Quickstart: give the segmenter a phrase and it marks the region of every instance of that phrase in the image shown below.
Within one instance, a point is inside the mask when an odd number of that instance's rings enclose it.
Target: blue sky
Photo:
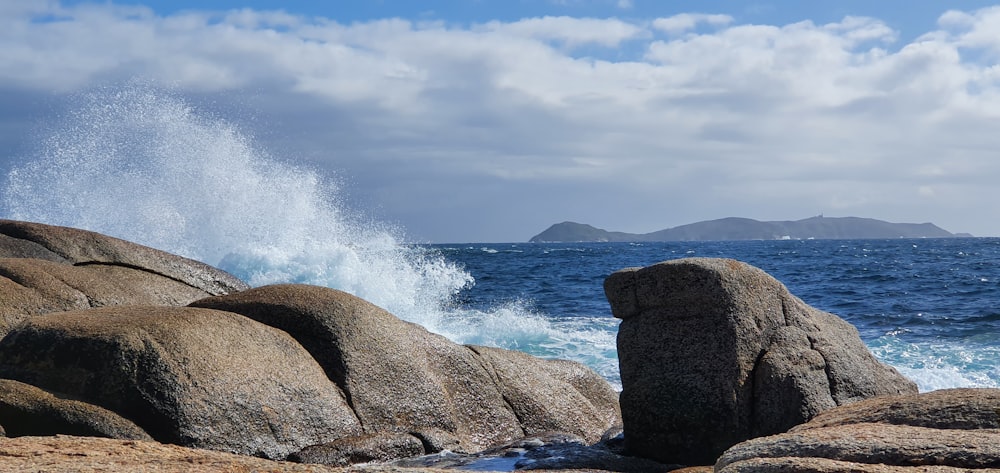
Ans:
[[[46,158],[45,133],[79,107],[78,94],[140,82],[166,88],[206,116],[221,118],[246,133],[263,153],[337,181],[337,201],[352,211],[402,227],[411,241],[452,242],[524,241],[553,223],[572,220],[612,230],[644,233],[702,220],[734,216],[773,220],[852,215],[902,222],[933,222],[953,232],[1000,236],[1000,210],[993,204],[1000,173],[1000,133],[1000,8],[984,1],[670,2],[632,0],[365,2],[250,1],[46,2],[16,0],[0,4],[0,102],[0,171],[28,174],[26,163]]]
[[[195,11],[240,9],[281,10],[296,14],[333,19],[339,22],[361,22],[394,17],[416,20],[438,20],[463,24],[493,21],[512,21],[539,16],[610,17],[643,20],[685,13],[720,13],[732,16],[736,22],[781,25],[808,20],[818,24],[841,21],[846,15],[877,17],[899,32],[901,40],[908,41],[932,29],[941,13],[947,10],[973,10],[992,5],[990,1],[968,0],[946,1],[935,0],[919,1],[895,0],[870,1],[862,0],[844,0],[832,2],[798,1],[794,0],[770,1],[705,0],[696,1],[619,0],[495,0],[371,1],[351,0],[334,2],[301,0],[269,1],[215,0],[210,2],[181,0],[162,0],[158,1],[117,1],[116,4],[145,5],[164,15],[189,10]],[[88,2],[70,1],[66,5]]]
[[[267,1],[215,0],[209,2],[182,0],[161,0],[157,1],[117,1],[112,3],[124,5],[145,5],[165,15],[186,10],[223,10],[249,8],[263,10],[280,10],[303,15],[320,16],[346,22],[365,21],[390,17],[436,19],[459,22],[508,21],[537,16],[549,16],[631,17],[638,18],[661,17],[690,12],[731,14],[740,22],[782,24],[806,20],[817,22],[839,21],[844,15],[884,17],[890,25],[903,29],[925,30],[933,26],[941,12],[948,9],[967,10],[990,6],[989,2],[964,0],[954,1],[925,1],[885,0],[876,2],[856,0],[832,2],[707,0],[685,1],[636,0],[621,2],[614,0],[493,0],[369,1],[349,0],[334,2],[321,2],[306,0]],[[64,5],[100,2],[64,1]]]

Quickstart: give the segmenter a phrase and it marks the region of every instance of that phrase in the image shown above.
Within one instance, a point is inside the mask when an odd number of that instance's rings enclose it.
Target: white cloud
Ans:
[[[136,77],[151,78],[191,94],[244,92],[255,108],[265,145],[355,176],[374,202],[412,227],[447,221],[432,209],[489,213],[521,240],[542,229],[517,227],[539,202],[548,202],[544,221],[562,221],[584,208],[593,209],[591,223],[643,231],[726,215],[784,219],[831,211],[890,219],[913,214],[957,231],[1000,233],[1000,227],[972,228],[974,222],[999,221],[991,183],[1000,177],[995,151],[1000,148],[1000,70],[995,55],[1000,49],[1000,9],[943,13],[939,28],[908,44],[896,44],[898,34],[878,19],[851,17],[831,24],[741,25],[727,15],[683,14],[646,23],[612,19],[549,17],[464,26],[392,20],[345,24],[275,12],[244,10],[222,14],[185,13],[162,18],[145,9],[103,5],[71,8],[53,4],[16,3],[0,16],[0,86],[4,91],[67,92]],[[419,202],[411,198],[429,185],[453,190],[448,198]],[[579,57],[579,48],[595,48],[606,53]],[[964,211],[969,226],[957,226]]]
[[[615,19],[576,18],[561,16],[523,19],[512,23],[491,22],[484,26],[487,31],[509,34],[514,36],[545,41],[554,41],[563,43],[571,47],[589,44],[594,44],[607,47],[614,47],[626,40],[635,38],[645,32],[639,26]]]
[[[653,27],[669,34],[676,35],[695,29],[700,24],[705,24],[716,27],[724,26],[732,23],[734,20],[730,15],[716,14],[690,13],[683,13],[674,16],[663,18],[658,18],[653,21]]]

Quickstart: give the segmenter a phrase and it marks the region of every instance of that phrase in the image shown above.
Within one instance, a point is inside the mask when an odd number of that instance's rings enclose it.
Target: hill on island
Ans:
[[[968,237],[968,234],[953,234],[931,223],[893,223],[875,219],[855,217],[829,217],[818,216],[795,221],[762,221],[746,218],[731,217],[694,223],[643,234],[607,231],[590,225],[572,222],[565,222],[553,225],[541,233],[531,238],[529,242],[631,242],[654,241],[717,241],[740,240],[809,239],[868,239]]]

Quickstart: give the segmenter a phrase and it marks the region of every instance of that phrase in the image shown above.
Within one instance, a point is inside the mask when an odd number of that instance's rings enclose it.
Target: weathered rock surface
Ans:
[[[74,400],[55,397],[50,393],[36,387],[13,380],[0,379],[0,424],[7,437],[54,435],[59,434],[141,440],[153,440],[148,434],[132,422],[110,411],[94,405]]]
[[[0,473],[48,472],[73,473],[142,472],[171,473],[235,473],[258,472],[281,473],[340,473],[350,471],[378,471],[374,470],[348,469],[274,461],[222,452],[162,444],[156,442],[59,435],[61,436],[0,438]]]
[[[26,317],[36,314],[103,306],[151,304],[156,305],[183,305],[206,296],[223,294],[248,288],[243,282],[225,272],[199,262],[122,240],[83,230],[18,221],[0,220],[0,337]]]
[[[791,431],[801,431],[815,428],[863,423],[872,423],[906,425],[939,429],[1000,429],[1000,389],[982,388],[960,388],[939,390],[915,395],[887,396],[875,398],[825,411],[807,423],[792,428]]]
[[[391,432],[380,432],[336,440],[327,443],[307,447],[301,451],[290,455],[288,460],[304,463],[313,463],[337,466],[345,466],[358,463],[377,462],[383,462],[394,459],[418,456],[427,453],[420,439],[410,434]]]
[[[803,431],[753,439],[737,445],[726,451],[716,464],[717,471],[726,472],[729,465],[752,459],[797,457],[802,458],[818,458],[864,464],[904,466],[920,466],[929,465],[971,469],[1000,468],[1000,429],[962,430],[945,430],[920,427],[865,423],[816,428]]]
[[[286,333],[232,313],[205,309],[149,306],[129,306],[92,309],[35,316],[13,330],[0,343],[0,376],[22,381],[53,392],[59,392],[112,411],[134,422],[158,441],[280,459],[305,447],[361,433],[361,427],[339,389],[300,345]]]
[[[951,389],[922,394],[882,397],[861,401],[829,410],[786,433],[749,440],[727,450],[716,463],[716,470],[721,472],[816,471],[830,472],[933,471],[1000,471],[1000,389]]]
[[[395,316],[357,297],[333,289],[302,285],[273,285],[198,301],[191,306],[231,311],[291,333],[314,356],[345,393],[367,433],[444,431],[458,439],[457,451],[473,452],[523,437],[525,433],[557,429],[595,441],[610,427],[620,421],[615,392],[601,376],[574,362],[541,360],[517,352],[459,345]]]
[[[667,463],[710,464],[727,448],[750,438],[777,433],[804,422],[827,409],[875,396],[917,392],[916,385],[872,356],[852,326],[836,316],[811,307],[789,293],[785,286],[762,270],[731,259],[689,258],[619,271],[606,278],[605,290],[614,315],[623,320],[619,329],[618,344],[623,390],[620,398],[628,452]]]
[[[544,360],[521,352],[490,347],[470,346],[490,372],[496,377],[496,387],[517,418],[526,436],[536,435],[548,432],[560,432],[578,435],[587,443],[597,442],[608,429],[621,424],[617,393],[608,387],[608,383],[589,368],[579,363],[565,360]]]

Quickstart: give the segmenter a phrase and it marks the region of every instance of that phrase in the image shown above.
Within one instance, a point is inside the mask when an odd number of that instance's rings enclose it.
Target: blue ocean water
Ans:
[[[814,307],[837,314],[857,327],[863,340],[878,358],[892,365],[918,383],[922,391],[961,386],[999,387],[1000,379],[1000,238],[958,238],[946,239],[840,240],[697,242],[438,245],[447,259],[461,263],[477,282],[460,293],[459,300],[464,307],[478,311],[512,300],[543,316],[567,336],[563,339],[546,341],[547,347],[532,347],[529,351],[566,356],[591,364],[614,382],[618,382],[610,342],[616,330],[602,286],[604,278],[616,270],[684,257],[721,257],[737,259],[761,268],[784,283],[792,293]],[[608,344],[583,349],[575,339],[606,340]],[[593,333],[581,338],[568,335],[583,330],[606,330],[607,338]]]
[[[18,160],[2,182],[2,217],[84,228],[123,238],[216,265],[255,285],[288,282],[322,285],[350,292],[457,342],[496,346],[584,362],[620,388],[615,339],[618,325],[603,294],[603,279],[618,269],[689,256],[730,257],[758,266],[785,283],[793,293],[815,307],[838,314],[855,325],[875,355],[917,381],[922,390],[962,386],[1000,386],[1000,308],[1000,239],[980,239],[830,241],[826,240],[616,244],[502,244],[406,245],[405,230],[361,217],[359,212],[341,205],[335,179],[289,163],[290,157],[273,155],[230,121],[199,110],[173,94],[143,85],[132,84],[91,91],[75,97],[71,113],[40,131],[36,151]]]

